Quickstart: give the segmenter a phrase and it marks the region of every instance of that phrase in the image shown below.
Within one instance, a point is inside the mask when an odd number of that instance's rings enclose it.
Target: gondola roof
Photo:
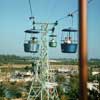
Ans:
[[[40,33],[39,31],[35,30],[31,30],[33,29],[29,30],[26,30],[23,32],[27,33],[31,33],[35,34]]]
[[[63,32],[78,32],[78,30],[74,29],[62,29]]]

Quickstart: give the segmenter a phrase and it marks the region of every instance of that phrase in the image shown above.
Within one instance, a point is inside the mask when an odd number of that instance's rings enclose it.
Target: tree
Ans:
[[[0,97],[4,97],[4,92],[5,86],[4,88],[3,84],[0,84]]]
[[[66,81],[66,77],[65,79],[64,75],[57,75],[56,80],[58,83],[59,84],[60,84]]]
[[[100,90],[100,72],[97,76],[97,80],[99,84],[99,92]]]
[[[61,100],[69,100],[68,95],[67,97],[64,93],[61,97]]]
[[[70,91],[69,89],[68,94],[71,100],[72,99],[74,98],[76,100],[79,98],[79,84],[78,86],[79,82],[79,76],[77,75],[70,78]]]

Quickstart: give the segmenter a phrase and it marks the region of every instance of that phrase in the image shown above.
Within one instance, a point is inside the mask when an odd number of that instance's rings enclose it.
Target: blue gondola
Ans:
[[[75,43],[68,44],[66,43],[62,43],[61,45],[61,49],[63,53],[76,53],[77,49],[77,44]]]
[[[65,37],[65,40],[61,38],[62,43],[61,44],[61,49],[62,53],[76,53],[77,49],[77,45],[78,45],[76,41],[78,40],[72,39],[71,34],[74,33],[74,35],[77,31],[78,33],[78,30],[75,30],[70,28],[68,29],[64,29],[63,28],[62,33],[66,33],[65,32],[67,33],[67,37]]]

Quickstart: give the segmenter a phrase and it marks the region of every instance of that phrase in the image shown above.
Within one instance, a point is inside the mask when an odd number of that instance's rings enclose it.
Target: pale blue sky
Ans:
[[[0,0],[0,54],[11,54],[22,55],[22,56],[26,55],[30,55],[31,54],[26,54],[23,49],[24,35],[24,30],[31,28],[31,23],[28,19],[28,18],[30,15],[28,0]],[[78,8],[78,4],[77,1],[79,0],[31,0],[32,5],[33,15],[35,16],[38,21],[47,22],[53,22],[62,17],[73,11]],[[100,34],[100,27],[99,29],[100,23],[100,14],[99,12],[100,0],[94,0],[89,4],[88,9],[88,54],[89,58],[91,57],[100,58],[100,46],[99,42]],[[50,57],[65,58],[75,57],[77,56],[77,52],[76,54],[62,54],[60,48],[60,43],[61,31],[63,28],[67,28],[69,25],[69,19],[65,19],[61,21],[60,21],[57,27],[55,32],[57,33],[58,37],[58,47],[55,49],[50,49],[49,47],[49,51]],[[78,26],[78,14],[75,14],[74,21],[74,27],[77,28]]]

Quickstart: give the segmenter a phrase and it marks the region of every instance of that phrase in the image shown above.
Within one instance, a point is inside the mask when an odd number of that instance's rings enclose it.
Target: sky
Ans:
[[[26,53],[24,52],[24,48],[23,46],[25,34],[24,32],[26,29],[30,29],[32,26],[31,22],[29,19],[30,15],[31,16],[29,7],[28,0],[0,0],[0,54],[15,54],[21,56],[27,56],[32,54]],[[65,16],[69,13],[74,11],[74,10],[78,9],[78,0],[31,0],[33,15],[38,22],[54,22],[60,18],[64,17]],[[93,0],[88,6],[88,58],[100,58],[100,46],[99,42],[100,34],[100,27],[99,29],[100,23],[100,17],[99,8],[100,0]],[[48,48],[49,53],[50,57],[55,58],[77,58],[78,56],[78,52],[74,54],[65,54],[61,53],[61,47],[60,49],[61,39],[61,30],[64,28],[68,28],[70,25],[70,20],[71,19],[67,18],[66,19],[59,21],[58,25],[56,28],[55,32],[57,35],[57,48]],[[74,13],[73,23],[73,27],[77,29],[78,29],[78,13],[76,13],[75,15]]]

